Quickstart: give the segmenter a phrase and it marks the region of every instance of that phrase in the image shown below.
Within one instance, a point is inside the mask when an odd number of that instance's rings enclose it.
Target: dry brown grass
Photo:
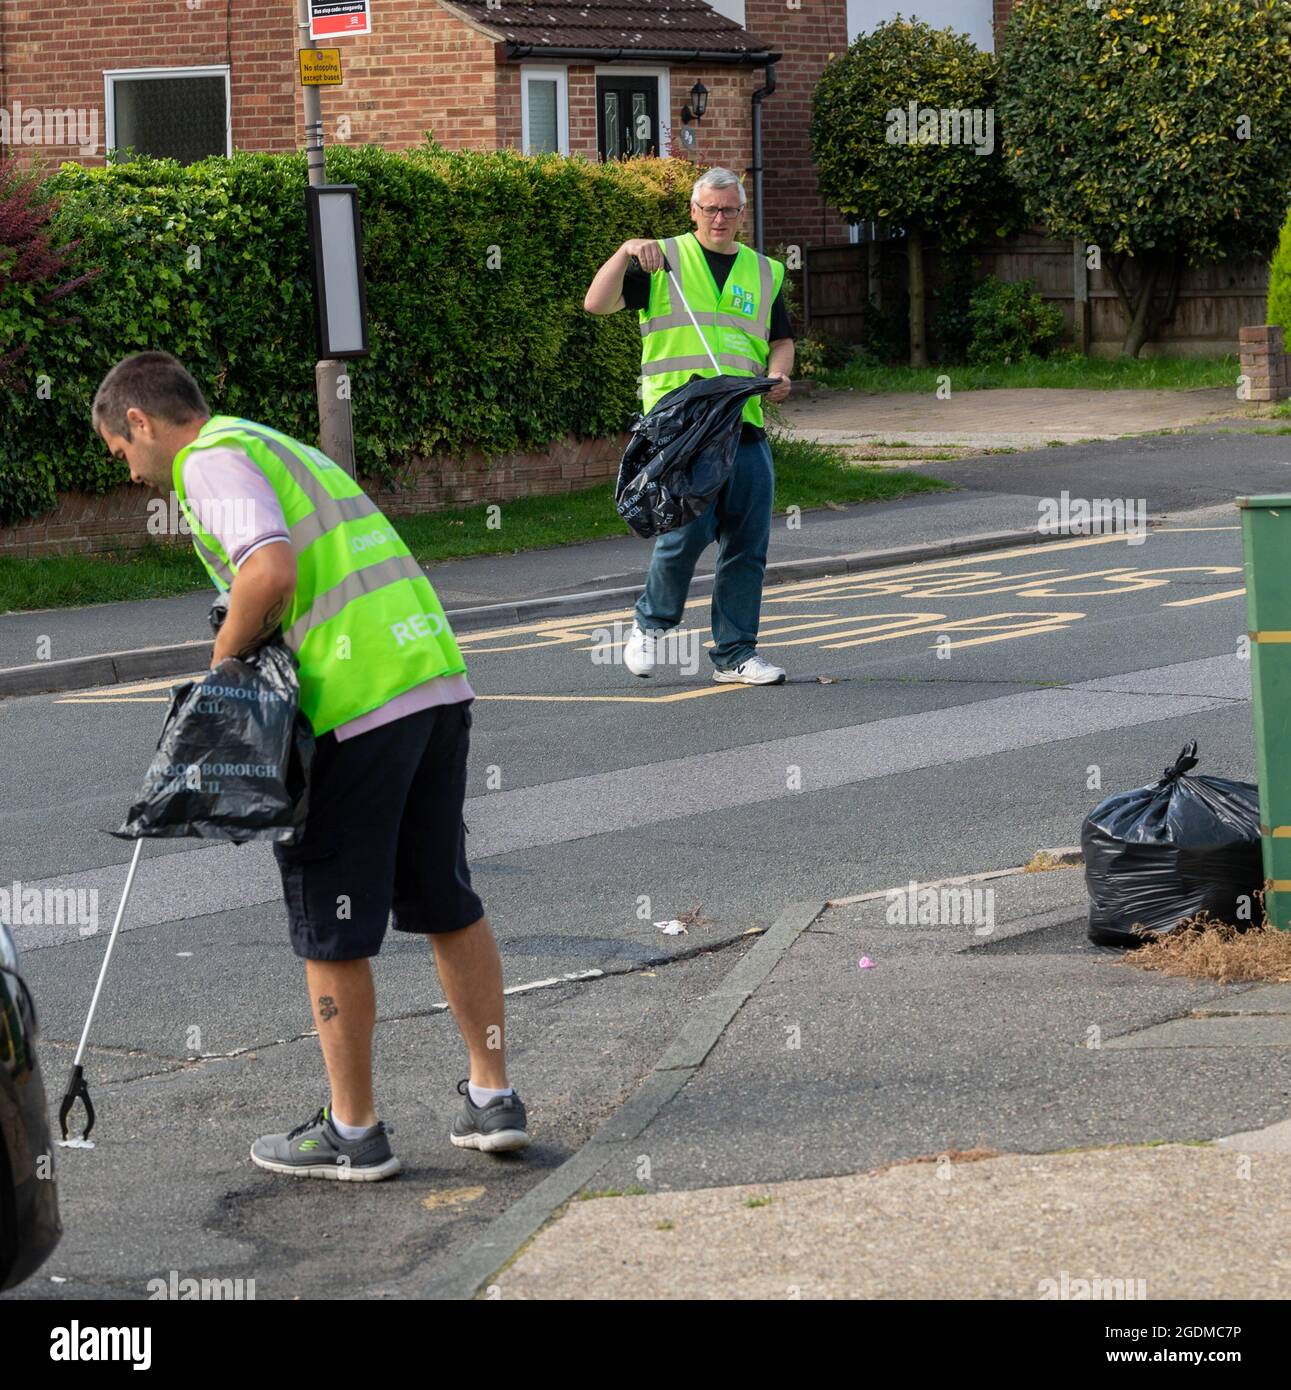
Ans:
[[[1291,931],[1280,931],[1266,920],[1242,930],[1201,913],[1173,930],[1125,953],[1123,964],[1168,975],[1213,980],[1220,983],[1259,982],[1291,982]]]
[[[1046,850],[1037,850],[1026,864],[1022,868],[1023,873],[1047,872],[1052,870],[1072,868],[1081,866],[1082,861],[1074,858],[1066,858],[1055,855]]]

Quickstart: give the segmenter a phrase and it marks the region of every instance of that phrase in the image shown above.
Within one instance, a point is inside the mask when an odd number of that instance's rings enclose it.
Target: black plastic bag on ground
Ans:
[[[1191,741],[1157,783],[1107,797],[1086,818],[1082,830],[1086,882],[1091,899],[1088,937],[1097,944],[1128,946],[1142,944],[1136,926],[1159,936],[1201,912],[1239,927],[1250,923],[1263,879],[1258,793],[1256,785],[1218,777],[1186,775],[1197,763],[1197,744]]]
[[[281,641],[272,641],[243,659],[228,658],[201,680],[176,686],[155,754],[139,797],[116,836],[124,838],[193,836],[243,842],[259,838],[292,845],[299,837],[307,814],[309,773],[315,742],[307,719],[299,712],[299,683],[291,653]]]
[[[776,383],[765,377],[724,376],[696,377],[663,396],[646,416],[638,416],[632,427],[632,436],[621,461],[615,493],[617,511],[634,532],[646,539],[682,527],[705,512],[729,479],[740,440],[743,404],[748,398],[771,390]]]

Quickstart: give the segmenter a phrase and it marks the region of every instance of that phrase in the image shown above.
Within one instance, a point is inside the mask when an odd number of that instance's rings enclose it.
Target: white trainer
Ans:
[[[752,685],[770,685],[783,683],[786,678],[786,671],[769,663],[755,653],[737,667],[725,670],[719,669],[714,672],[713,679],[720,683],[742,683]]]
[[[645,632],[634,623],[632,630],[624,650],[624,663],[629,671],[636,676],[645,678],[651,676],[657,664],[657,634]]]

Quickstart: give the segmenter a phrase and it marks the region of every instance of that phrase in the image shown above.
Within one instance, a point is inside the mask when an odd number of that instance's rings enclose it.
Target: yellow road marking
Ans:
[[[1241,588],[1182,600],[1170,601],[1160,605],[1175,607],[1190,606],[1242,596],[1246,593],[1245,588]]]
[[[478,695],[476,699],[484,701],[563,702],[669,703],[703,697],[740,689],[748,689],[752,687],[735,684],[715,684],[695,690],[683,691],[661,696],[591,695],[568,694],[548,695],[513,694]]]

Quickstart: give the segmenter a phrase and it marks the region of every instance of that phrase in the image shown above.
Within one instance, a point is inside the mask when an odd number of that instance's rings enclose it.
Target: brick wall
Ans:
[[[295,55],[298,43],[292,0],[218,0],[200,0],[192,10],[181,0],[95,0],[90,41],[84,0],[25,0],[0,7],[6,63],[0,78],[0,101],[5,107],[88,108],[98,113],[98,151],[86,159],[72,146],[22,147],[15,152],[101,165],[106,134],[104,70],[136,67],[226,65],[230,68],[232,133],[234,148],[280,152],[303,146],[302,116]],[[436,5],[414,0],[381,0],[372,36],[326,41],[341,48],[345,86],[321,89],[326,142],[375,143],[398,149],[420,143],[427,128],[449,148],[496,148],[501,123],[514,122],[518,144],[518,73],[497,63],[494,44]]]
[[[484,502],[503,502],[519,497],[565,493],[613,479],[630,436],[625,433],[611,438],[579,440],[570,435],[536,452],[503,456],[490,461],[474,450],[459,458],[416,461],[402,473],[399,486],[384,488],[363,485],[383,511],[392,518]],[[145,488],[126,485],[100,497],[81,493],[63,493],[53,512],[0,530],[0,554],[21,557],[137,548],[156,538],[148,532],[149,500],[157,496]]]
[[[993,0],[993,15],[996,51],[999,52],[1002,41],[1004,29],[1008,22],[1014,8],[1015,0]]]
[[[804,4],[793,10],[781,0],[745,0],[745,27],[783,57],[777,65],[777,89],[763,104],[763,157],[766,204],[765,229],[767,245],[831,243],[848,239],[847,223],[827,206],[820,193],[811,154],[809,130],[814,88],[829,59],[847,50],[846,7],[842,0]],[[762,85],[761,70],[752,85]]]
[[[1276,401],[1284,398],[1288,393],[1288,364],[1284,346],[1282,326],[1273,325],[1241,326],[1239,334],[1240,372],[1246,394],[1241,398],[1259,402]]]

